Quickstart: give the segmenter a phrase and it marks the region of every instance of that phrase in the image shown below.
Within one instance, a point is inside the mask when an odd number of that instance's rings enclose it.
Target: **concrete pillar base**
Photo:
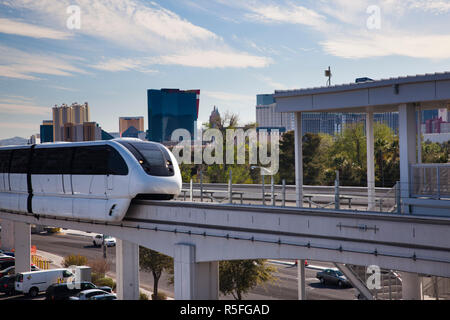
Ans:
[[[15,261],[15,273],[25,272],[29,272],[31,263],[31,228],[30,224],[25,223],[21,222],[14,222],[14,239]]]
[[[218,300],[219,294],[219,262],[209,262],[195,263],[195,246],[190,244],[178,244],[175,246],[174,261],[174,275],[175,299],[180,300]]]
[[[402,299],[405,300],[421,300],[422,298],[422,283],[421,283],[419,275],[416,273],[401,272],[402,280]]]
[[[117,297],[121,300],[139,300],[139,246],[134,243],[118,239],[117,238],[116,249],[116,269],[117,291]]]
[[[0,234],[1,236],[1,246],[0,248],[6,251],[11,251],[14,247],[14,223],[15,222],[3,219],[2,220],[1,222],[2,230]]]
[[[305,264],[305,260],[297,260],[298,276],[298,300],[306,300],[306,283]]]

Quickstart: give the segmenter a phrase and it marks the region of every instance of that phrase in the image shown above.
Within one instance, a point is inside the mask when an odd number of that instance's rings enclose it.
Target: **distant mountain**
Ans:
[[[7,139],[1,140],[0,141],[0,146],[17,145],[26,145],[28,141],[29,140],[19,137],[15,137]]]

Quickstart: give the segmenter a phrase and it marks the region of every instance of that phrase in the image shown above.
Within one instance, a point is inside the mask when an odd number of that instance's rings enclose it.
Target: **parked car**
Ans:
[[[0,278],[7,275],[14,275],[15,273],[15,265],[8,267],[0,271]],[[33,264],[31,264],[30,269],[32,271],[39,271],[40,269]]]
[[[59,269],[54,269],[39,271],[18,273],[16,277],[15,290],[24,294],[28,294],[32,297],[36,297],[40,291],[46,291],[49,286],[55,283],[62,282],[67,282],[75,276],[67,269],[61,268]]]
[[[107,247],[116,245],[116,239],[113,237],[107,235],[103,235],[99,234],[93,237],[93,242],[94,246],[102,246],[103,244],[103,236],[105,244]]]
[[[82,291],[93,289],[98,289],[109,293],[113,292],[111,288],[106,286],[98,287],[92,283],[87,281],[81,282],[63,283],[57,284],[53,284],[47,288],[46,293],[46,300],[66,300]]]
[[[351,287],[351,285],[347,278],[338,270],[330,269],[326,269],[322,271],[321,271],[316,274],[316,278],[318,278],[322,284],[324,284],[329,283],[338,285],[340,287],[344,287],[346,286]]]
[[[15,256],[15,253],[10,251],[5,251],[0,249],[0,255],[5,255],[13,257]]]
[[[96,295],[92,296],[89,300],[117,300],[117,296],[115,294],[109,293],[104,293],[106,294]]]
[[[88,290],[80,291],[79,293],[75,295],[70,297],[69,300],[91,300],[91,298],[95,296],[100,295],[108,294],[108,292],[98,289],[90,289]]]
[[[6,275],[1,278],[0,279],[0,292],[5,294],[8,295],[13,295],[15,292],[15,283],[16,275],[14,274],[10,275]]]
[[[15,258],[7,255],[0,255],[0,270],[3,270],[7,268],[15,265]]]

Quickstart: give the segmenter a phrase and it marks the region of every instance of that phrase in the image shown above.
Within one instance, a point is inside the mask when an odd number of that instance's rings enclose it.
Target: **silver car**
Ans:
[[[107,292],[102,290],[96,289],[90,289],[79,292],[78,294],[77,294],[69,298],[69,300],[92,300],[93,297],[101,295],[109,294],[111,294]]]

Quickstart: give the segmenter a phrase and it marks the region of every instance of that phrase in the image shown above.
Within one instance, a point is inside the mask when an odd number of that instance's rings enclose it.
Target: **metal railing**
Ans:
[[[450,198],[450,166],[449,162],[444,164],[412,164],[410,167],[410,176],[411,180],[410,185],[410,193],[411,197],[427,197],[435,199]]]

